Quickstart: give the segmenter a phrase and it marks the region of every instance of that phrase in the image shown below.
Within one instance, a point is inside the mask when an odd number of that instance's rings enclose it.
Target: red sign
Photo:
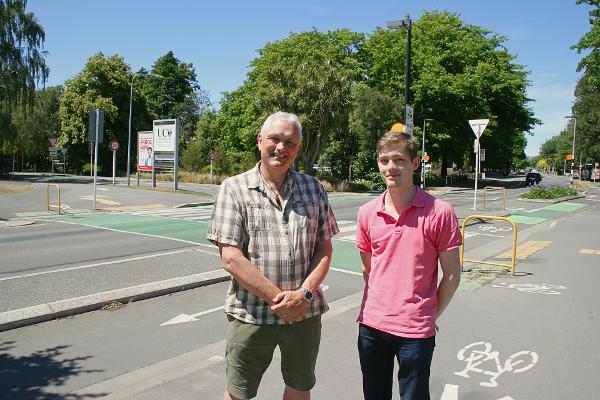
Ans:
[[[109,142],[109,149],[113,151],[118,151],[120,147],[119,142],[117,140],[113,140]]]

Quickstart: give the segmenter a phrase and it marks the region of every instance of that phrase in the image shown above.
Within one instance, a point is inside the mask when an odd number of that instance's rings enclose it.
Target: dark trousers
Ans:
[[[429,387],[430,368],[435,344],[435,336],[427,338],[403,338],[360,324],[359,327],[358,348],[363,379],[363,391],[365,400],[392,400],[393,373],[394,367],[394,357],[398,359],[399,367],[398,377],[401,400],[430,400]]]

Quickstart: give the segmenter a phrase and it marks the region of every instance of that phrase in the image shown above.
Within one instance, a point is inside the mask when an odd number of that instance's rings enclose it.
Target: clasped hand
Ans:
[[[300,318],[305,314],[307,303],[304,299],[304,295],[298,291],[283,291],[275,296],[274,300],[275,304],[271,308],[274,313],[288,322],[292,322]]]

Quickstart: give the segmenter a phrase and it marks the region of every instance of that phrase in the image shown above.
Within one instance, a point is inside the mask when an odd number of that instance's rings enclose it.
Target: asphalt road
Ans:
[[[110,398],[219,398],[223,388],[222,340],[225,323],[221,310],[226,283],[219,283],[127,305],[114,311],[97,311],[0,333],[0,364],[11,366],[0,371],[0,381],[12,382],[9,399],[49,398],[93,398],[102,393],[113,393]],[[566,330],[547,340],[539,332],[551,332],[548,310],[562,310],[561,318],[572,321],[568,307],[581,307],[575,316],[583,318],[586,332],[598,332],[596,313],[585,303],[594,301],[580,294],[595,277],[586,273],[596,259],[578,252],[577,246],[594,252],[594,234],[598,221],[598,196],[593,193],[584,198],[557,205],[517,201],[516,196],[525,189],[517,186],[507,191],[507,210],[501,209],[499,196],[492,194],[484,212],[518,219],[519,242],[526,257],[519,261],[516,278],[476,272],[464,273],[460,293],[447,319],[449,336],[441,336],[432,381],[433,396],[444,400],[467,399],[518,399],[553,398],[540,382],[556,373],[551,367],[539,375],[511,373],[512,364],[502,360],[502,390],[469,381],[474,374],[487,378],[494,376],[483,372],[460,373],[460,347],[484,351],[489,342],[506,357],[538,354],[538,341],[549,354],[553,346],[563,346]],[[1,203],[0,214],[28,219],[36,223],[0,227],[0,313],[54,300],[77,299],[100,292],[109,294],[117,288],[129,288],[221,270],[216,250],[202,239],[211,207],[172,208],[193,194],[144,191],[117,186],[105,197],[122,205],[110,212],[52,216],[34,210],[6,211],[13,204],[27,205],[25,199],[40,195],[33,189]],[[326,319],[320,372],[331,385],[320,385],[314,398],[361,397],[354,350],[355,320],[362,284],[352,238],[357,208],[375,195],[367,194],[330,194],[331,203],[342,231],[334,241],[333,268],[325,283],[332,310]],[[468,226],[465,238],[468,258],[491,259],[511,247],[512,234],[500,223],[478,223]],[[534,291],[559,286],[575,276],[565,273],[564,265],[572,266],[583,278],[569,284],[579,288],[562,303],[521,303],[523,292],[509,286],[516,282]],[[461,219],[473,213],[473,191],[444,189],[432,193],[452,203]],[[271,368],[263,398],[280,397],[277,372]],[[61,183],[72,200],[89,190],[88,183]],[[523,375],[537,383],[532,391],[518,379]],[[592,354],[577,355],[589,365],[596,360]],[[544,360],[560,361],[560,351]],[[586,369],[581,375],[594,387]],[[207,185],[200,191],[207,192],[216,188]],[[146,207],[155,202],[165,207]],[[192,185],[189,192],[201,190]],[[576,338],[585,345],[584,336]]]
[[[582,201],[585,207],[556,219],[543,222],[529,229],[524,239],[551,242],[548,246],[520,261],[521,273],[514,277],[504,275],[476,290],[462,287],[440,321],[431,379],[432,398],[444,400],[535,400],[561,398],[594,398],[600,388],[596,371],[600,356],[593,341],[600,334],[599,313],[595,304],[595,284],[600,278],[600,249],[595,233],[600,222],[600,205],[596,196]],[[226,322],[221,309],[226,282],[127,305],[114,311],[98,311],[0,333],[0,377],[4,383],[4,399],[58,398],[87,399],[102,397],[109,399],[214,399],[222,397],[224,377],[224,334]],[[361,399],[360,372],[355,346],[357,330],[355,320],[359,308],[362,278],[351,273],[332,270],[324,283],[331,310],[324,315],[322,344],[317,369],[318,384],[313,391],[313,399]],[[279,399],[282,389],[277,354],[262,383],[258,399]]]

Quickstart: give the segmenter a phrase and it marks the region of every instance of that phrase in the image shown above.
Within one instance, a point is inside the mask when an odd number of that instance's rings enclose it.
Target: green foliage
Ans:
[[[90,110],[97,108],[104,110],[105,114],[104,129],[104,143],[99,145],[99,164],[103,165],[105,171],[110,171],[112,167],[112,154],[105,145],[114,138],[120,141],[122,150],[126,150],[128,138],[128,130],[131,72],[129,67],[121,56],[115,55],[105,57],[101,52],[90,58],[80,73],[65,83],[65,91],[61,97],[60,112],[61,125],[62,129],[59,136],[58,146],[68,145],[72,164],[75,170],[81,170],[88,157],[89,152],[88,143],[88,114]],[[137,148],[135,132],[139,130],[148,130],[152,126],[146,108],[145,97],[134,87],[132,133],[132,149]],[[126,165],[126,151],[119,151],[117,155],[117,165]],[[131,155],[136,155],[134,150]]]
[[[489,118],[491,122],[482,137],[482,147],[495,149],[487,157],[486,166],[496,168],[504,167],[513,158],[505,156],[524,146],[522,133],[531,130],[539,121],[534,118],[526,97],[527,73],[522,66],[513,63],[514,56],[509,53],[503,45],[505,38],[480,27],[465,24],[457,14],[445,12],[426,12],[413,24],[412,37],[412,69],[413,83],[411,88],[416,119],[414,124],[421,127],[423,118],[434,118],[427,133],[428,145],[427,150],[434,161],[440,160],[443,172],[451,160],[458,163],[472,147],[473,135],[466,121],[476,118]],[[406,53],[406,30],[393,31],[378,29],[366,39],[361,49],[361,57],[367,68],[367,84],[397,97],[403,92],[404,78],[403,58],[397,55]],[[523,152],[518,157],[525,157]]]
[[[556,186],[548,186],[550,187],[541,186],[535,187],[528,192],[521,195],[520,198],[531,199],[554,199],[564,197],[577,195],[576,189],[568,187],[555,185]]]
[[[11,127],[14,133],[14,140],[11,142],[4,142],[3,149],[6,154],[10,151],[11,146],[16,146],[19,152],[27,161],[28,166],[36,165],[37,169],[43,169],[48,159],[48,137],[54,132],[58,132],[60,128],[59,103],[62,92],[62,87],[58,86],[36,91],[32,109],[28,106],[18,106],[12,114]]]
[[[600,90],[600,0],[577,0],[576,4],[587,4],[593,8],[589,11],[591,29],[572,47],[580,54],[585,51],[590,51],[587,55],[582,58],[578,65],[578,71],[584,70],[589,73],[585,83],[588,87],[588,90]]]
[[[362,38],[361,34],[354,33],[344,29],[325,33],[314,30],[297,34],[291,34],[288,39],[269,43],[258,52],[261,56],[251,63],[253,70],[248,74],[252,89],[257,98],[262,118],[277,110],[283,110],[297,114],[303,125],[303,148],[300,156],[305,172],[313,174],[313,166],[322,148],[327,145],[330,137],[348,132],[347,111],[349,107],[351,83],[358,77],[357,64],[353,57],[354,50]]]
[[[45,39],[45,33],[43,28],[38,22],[33,13],[26,11],[27,0],[0,0],[0,83],[0,106],[8,114],[19,104],[32,106],[37,82],[45,83],[50,69],[45,65],[43,46]],[[0,130],[0,145],[2,142],[2,134]]]
[[[199,116],[209,110],[211,106],[207,93],[200,88],[194,68],[191,63],[184,63],[175,57],[173,52],[169,51],[163,56],[156,60],[149,74],[143,69],[139,73],[142,79],[142,90],[147,100],[149,113],[156,119],[180,118],[180,147],[185,148],[193,136]]]

